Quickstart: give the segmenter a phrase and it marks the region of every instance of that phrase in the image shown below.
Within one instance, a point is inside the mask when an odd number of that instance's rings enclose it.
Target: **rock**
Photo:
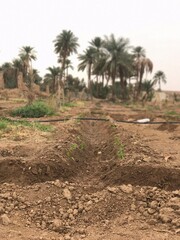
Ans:
[[[52,226],[53,230],[58,231],[62,228],[63,224],[61,220],[59,219],[54,219],[52,222]]]
[[[2,224],[7,226],[8,225],[12,222],[11,221],[7,215],[6,214],[2,214],[4,215],[1,215],[0,220]]]
[[[63,195],[67,200],[71,200],[72,199],[72,195],[70,191],[68,190],[70,189],[65,188],[63,191]]]
[[[68,214],[72,214],[73,213],[73,209],[68,209],[67,212]]]
[[[131,184],[125,185],[124,184],[119,187],[120,188],[122,192],[129,194],[133,192],[133,188]]]
[[[150,221],[149,219],[147,223],[150,225],[156,225],[157,224],[157,220],[155,219],[150,219]]]
[[[86,205],[87,206],[91,206],[93,204],[92,200],[91,200],[87,202]]]
[[[165,223],[171,222],[174,217],[174,210],[172,208],[168,207],[163,207],[165,208],[160,209],[159,217],[162,222]]]
[[[73,210],[73,215],[76,216],[78,215],[78,210],[76,209]]]
[[[156,209],[158,206],[158,202],[157,201],[153,201],[149,203],[149,207],[153,209]]]
[[[44,221],[43,220],[41,224],[41,228],[43,231],[46,227],[46,222]]]
[[[69,214],[69,218],[70,220],[74,220],[75,219],[73,215],[74,214]]]
[[[136,210],[136,206],[133,202],[130,207],[131,211],[135,211]]]
[[[149,214],[153,214],[157,211],[155,209],[149,208],[147,209],[149,210],[147,210]]]
[[[59,179],[58,179],[54,181],[54,185],[60,188],[61,187],[61,183],[60,183]]]
[[[0,214],[4,213],[5,212],[4,205],[3,203],[0,203]]]
[[[167,205],[168,206],[169,206],[175,210],[178,210],[180,207],[180,198],[178,197],[173,197],[175,198],[171,198]]]
[[[51,197],[49,196],[45,198],[46,203],[47,202],[51,202]]]
[[[64,237],[64,240],[71,240],[71,236],[68,234],[67,233]]]
[[[116,193],[118,192],[118,188],[114,187],[107,187],[107,190],[111,193],[117,194]]]
[[[159,214],[159,216],[160,220],[164,223],[168,223],[172,221],[172,218],[171,217],[167,215]]]

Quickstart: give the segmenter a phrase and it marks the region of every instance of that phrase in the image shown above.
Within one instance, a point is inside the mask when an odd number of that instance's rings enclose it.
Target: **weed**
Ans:
[[[69,148],[67,152],[67,156],[70,157],[71,157],[72,153],[78,148],[78,145],[76,143],[72,143]]]
[[[0,130],[4,132],[7,132],[7,130],[12,130],[12,127],[17,127],[15,128],[21,127],[25,127],[39,130],[45,132],[52,132],[54,130],[53,126],[49,125],[46,125],[34,122],[30,122],[23,120],[15,121],[10,119],[4,118],[0,118]]]
[[[71,107],[69,108],[73,107],[76,107],[77,105],[77,104],[73,102],[69,102],[67,103],[66,103],[62,106],[67,107]]]
[[[71,158],[73,158],[72,155],[74,151],[78,149],[82,151],[83,149],[84,151],[85,146],[84,142],[81,140],[80,136],[77,136],[77,143],[71,143],[71,144],[68,150],[67,151],[67,156]]]
[[[81,136],[77,136],[77,140],[79,145],[79,149],[82,150],[86,149],[85,148],[85,144],[80,137]]]
[[[171,115],[169,116],[173,115],[177,115],[179,114],[175,111],[169,111],[164,114],[166,115]]]
[[[180,114],[175,111],[169,111],[165,113],[165,117],[166,117],[169,118],[167,117],[175,119],[180,119]]]
[[[12,116],[19,116],[25,118],[37,118],[49,115],[53,115],[54,114],[54,110],[52,109],[47,105],[43,102],[41,101],[37,101],[30,105],[25,105],[27,106],[21,107],[16,109],[11,112]]]
[[[125,151],[124,146],[121,142],[119,138],[115,138],[115,142],[114,143],[117,148],[117,155],[119,159],[124,159],[125,155]]]
[[[3,130],[7,128],[7,123],[4,121],[0,121],[0,130]]]

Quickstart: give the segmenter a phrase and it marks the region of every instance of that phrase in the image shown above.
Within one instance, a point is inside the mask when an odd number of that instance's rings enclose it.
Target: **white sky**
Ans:
[[[130,39],[130,44],[134,46],[143,46],[146,50],[146,55],[154,62],[154,68],[152,76],[158,70],[164,71],[167,77],[167,84],[163,85],[163,89],[174,90],[180,90],[180,0],[85,0],[1,0],[0,28],[1,32],[0,41],[0,64],[9,61],[18,56],[19,50],[22,46],[31,45],[37,52],[37,61],[33,63],[33,67],[38,69],[41,75],[46,74],[46,68],[53,65],[57,66],[57,56],[54,52],[54,45],[53,41],[62,30],[71,30],[79,39],[80,48],[77,50],[80,53],[87,48],[89,42],[96,36],[102,37],[114,33],[116,37],[124,37]],[[73,56],[74,61],[77,65],[77,56]],[[77,75],[77,69],[74,69],[74,75]]]

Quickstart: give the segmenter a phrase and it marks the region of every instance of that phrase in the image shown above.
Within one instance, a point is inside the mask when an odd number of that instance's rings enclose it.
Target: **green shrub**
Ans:
[[[12,116],[19,116],[25,118],[37,118],[45,116],[53,115],[54,114],[54,110],[52,109],[43,102],[34,102],[33,104],[18,108],[12,111]]]
[[[0,130],[3,130],[7,128],[7,123],[5,121],[1,120],[0,121]]]

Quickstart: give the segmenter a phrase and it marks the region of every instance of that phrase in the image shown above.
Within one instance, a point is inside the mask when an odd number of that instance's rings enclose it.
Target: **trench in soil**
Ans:
[[[115,128],[110,122],[88,121],[82,121],[75,124],[75,128],[71,129],[69,133],[70,138],[68,143],[65,141],[61,149],[57,149],[53,146],[40,152],[35,161],[31,161],[18,159],[14,160],[10,158],[0,162],[0,182],[12,182],[23,185],[31,184],[58,179],[86,183],[93,186],[103,186],[125,184],[129,184],[143,186],[154,186],[168,190],[180,189],[180,169],[166,168],[159,165],[153,165],[153,163],[138,165],[134,163],[127,164],[128,160],[128,156],[123,160],[118,158],[117,154],[118,148],[115,142],[116,136],[121,136],[121,132]],[[127,138],[125,150],[125,154],[131,147],[131,138]],[[149,154],[153,153],[153,149],[148,149]],[[137,154],[138,149],[135,149],[136,153]],[[156,155],[157,158],[161,156]]]

